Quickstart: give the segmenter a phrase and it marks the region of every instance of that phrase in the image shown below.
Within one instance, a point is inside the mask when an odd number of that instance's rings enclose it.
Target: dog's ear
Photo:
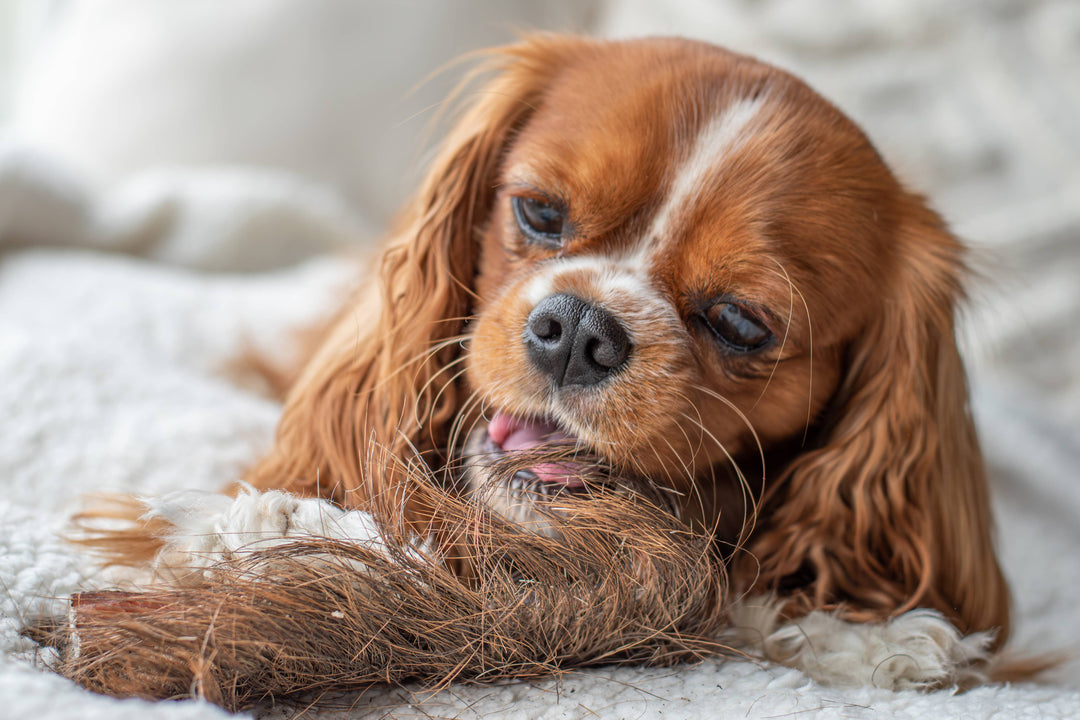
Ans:
[[[956,623],[961,632],[996,629],[999,644],[1008,635],[1009,594],[995,555],[986,473],[970,411],[966,377],[955,339],[955,309],[962,296],[963,248],[919,197],[907,197],[897,238],[897,268],[880,310],[849,349],[845,373],[824,424],[822,442],[790,463],[777,485],[767,529],[752,548],[760,568],[759,587],[792,597],[794,612],[837,606],[878,619],[916,607],[936,608]]]
[[[439,467],[453,423],[465,400],[459,365],[460,340],[473,303],[472,289],[482,229],[490,213],[502,159],[515,135],[535,109],[546,87],[574,50],[588,42],[568,37],[538,36],[492,52],[476,73],[492,75],[481,87],[464,86],[465,109],[445,139],[424,182],[404,212],[397,231],[376,262],[376,277],[347,304],[321,341],[288,396],[274,449],[247,476],[256,487],[287,487],[304,492],[315,492],[355,507],[394,484],[395,470],[423,456],[423,467]]]

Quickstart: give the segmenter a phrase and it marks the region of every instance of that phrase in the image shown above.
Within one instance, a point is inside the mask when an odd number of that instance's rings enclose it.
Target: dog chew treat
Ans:
[[[187,584],[139,592],[89,592],[72,596],[69,623],[40,628],[36,636],[59,650],[57,670],[88,689],[115,696],[150,698],[200,697],[234,711],[268,700],[310,701],[324,695],[362,691],[373,684],[417,681],[431,689],[456,680],[486,681],[544,676],[569,668],[624,662],[666,665],[723,652],[717,639],[723,626],[724,569],[708,534],[689,530],[680,520],[639,496],[602,491],[586,497],[560,498],[551,518],[559,537],[534,535],[447,494],[440,510],[446,521],[439,531],[445,562],[432,553],[418,553],[392,517],[379,522],[389,544],[382,550],[334,539],[312,538],[222,561]]]

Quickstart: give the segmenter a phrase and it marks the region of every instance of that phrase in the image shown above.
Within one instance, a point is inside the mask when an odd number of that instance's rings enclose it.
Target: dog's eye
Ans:
[[[545,245],[561,245],[564,228],[564,213],[562,209],[554,204],[533,198],[525,197],[514,197],[511,201],[516,221],[521,230],[529,240]]]
[[[736,352],[747,353],[759,349],[768,343],[773,336],[766,326],[747,309],[731,302],[718,302],[703,313],[705,322],[716,337],[730,349]]]

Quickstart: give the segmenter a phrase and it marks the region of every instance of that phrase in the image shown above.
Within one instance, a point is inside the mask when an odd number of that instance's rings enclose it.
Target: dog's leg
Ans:
[[[938,610],[916,609],[880,623],[848,622],[832,613],[817,611],[793,620],[781,619],[781,602],[759,596],[744,600],[730,612],[731,626],[739,644],[767,659],[801,670],[816,681],[832,686],[873,686],[895,690],[963,686],[985,680],[993,633],[981,632],[963,636]]]

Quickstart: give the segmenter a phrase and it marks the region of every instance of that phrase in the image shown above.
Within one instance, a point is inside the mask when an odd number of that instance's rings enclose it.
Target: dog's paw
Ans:
[[[843,620],[831,613],[817,611],[792,621],[780,621],[778,604],[762,598],[745,600],[731,612],[731,623],[738,643],[768,660],[799,669],[818,682],[833,686],[871,686],[897,690],[934,688],[969,684],[983,680],[993,634],[984,632],[964,636],[938,611],[927,609],[915,609],[883,623],[857,623]]]
[[[169,494],[160,498],[145,500],[149,509],[146,517],[163,520],[169,527],[164,544],[154,562],[155,575],[175,582],[192,572],[204,570],[223,560],[233,559],[254,552],[268,550],[306,538],[326,538],[356,543],[385,553],[385,542],[372,515],[359,511],[347,511],[325,500],[299,497],[282,491],[259,492],[246,487],[235,498],[220,494],[188,491]]]

